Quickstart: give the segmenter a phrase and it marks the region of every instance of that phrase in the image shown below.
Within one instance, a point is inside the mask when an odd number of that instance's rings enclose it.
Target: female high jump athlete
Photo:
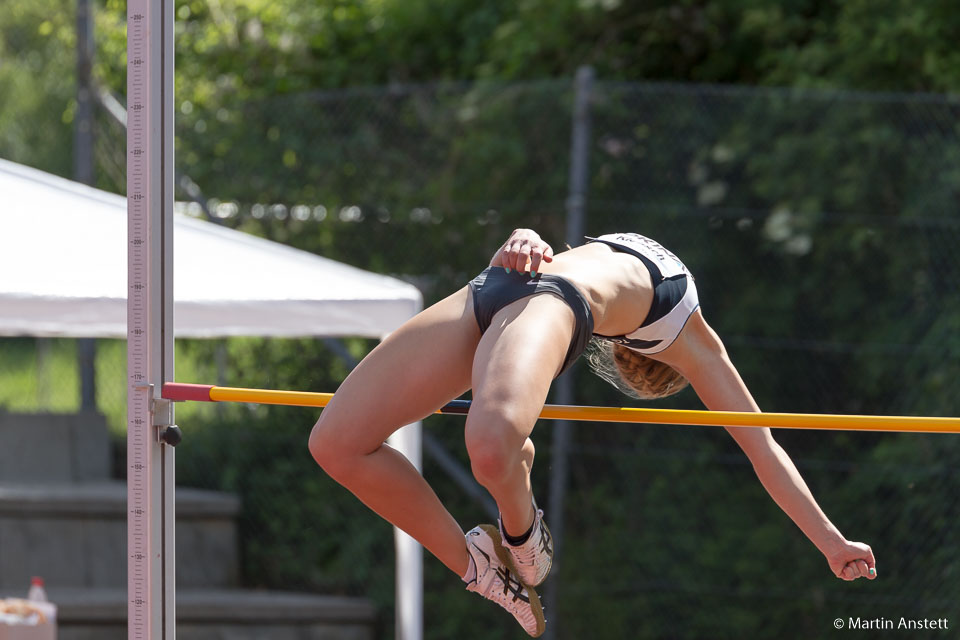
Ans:
[[[478,593],[506,608],[532,637],[543,633],[545,622],[535,587],[544,580],[553,560],[552,540],[532,494],[530,476],[535,451],[530,436],[554,378],[570,366],[591,341],[607,348],[592,353],[591,364],[612,383],[640,398],[663,397],[690,384],[709,410],[760,411],[699,307],[695,283],[687,268],[659,243],[634,233],[603,235],[557,255],[534,231],[518,228],[496,252],[487,268],[464,288],[420,313],[379,344],[348,376],[325,409],[310,436],[310,450],[321,468],[382,517],[411,535]],[[466,534],[416,469],[383,441],[401,426],[420,420],[472,387],[472,401],[465,427],[465,442],[475,477],[492,495],[501,511],[498,525],[480,525]],[[876,577],[874,556],[869,546],[847,540],[821,510],[788,455],[772,438],[769,428],[726,428],[748,457],[767,492],[825,556],[831,572],[845,580]]]

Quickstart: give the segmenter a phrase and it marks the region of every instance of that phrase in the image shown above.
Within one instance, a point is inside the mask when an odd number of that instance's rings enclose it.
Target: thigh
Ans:
[[[328,443],[334,442],[343,450],[365,453],[375,450],[388,436],[401,427],[429,415],[469,388],[473,355],[480,338],[480,332],[475,321],[469,289],[464,288],[420,313],[386,338],[354,369],[340,386],[323,412],[317,426]]]
[[[468,429],[482,429],[497,428],[521,444],[530,433],[546,399],[551,384],[562,366],[573,335],[575,322],[573,313],[567,304],[556,296],[544,294],[516,301],[498,312],[477,347],[472,370],[473,404],[468,421]],[[494,419],[500,424],[490,424]]]

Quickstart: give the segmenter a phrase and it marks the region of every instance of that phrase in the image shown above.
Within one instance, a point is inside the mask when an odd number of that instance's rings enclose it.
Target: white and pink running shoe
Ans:
[[[467,585],[467,590],[477,593],[506,609],[520,624],[531,637],[538,637],[545,631],[545,620],[539,597],[534,589],[521,583],[511,566],[512,562],[509,554],[503,546],[497,528],[492,525],[479,525],[466,534],[467,547],[475,563],[477,574],[476,579]]]
[[[534,504],[535,516],[530,536],[524,543],[518,546],[511,545],[507,540],[502,524],[502,520],[498,522],[500,533],[503,538],[503,546],[511,555],[513,562],[513,567],[524,584],[533,587],[539,586],[545,580],[551,569],[554,555],[553,538],[543,519],[543,511]]]

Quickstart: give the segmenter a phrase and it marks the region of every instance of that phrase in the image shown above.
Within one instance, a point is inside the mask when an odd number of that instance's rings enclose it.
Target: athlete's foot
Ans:
[[[507,539],[502,523],[502,518],[499,524],[500,532],[503,537],[503,546],[511,555],[513,562],[513,567],[524,584],[535,587],[543,583],[551,569],[554,553],[552,536],[543,519],[543,511],[534,504],[535,516],[529,537],[522,543],[516,546],[512,545]]]
[[[522,584],[511,567],[512,562],[509,554],[501,543],[500,534],[494,525],[479,525],[466,534],[467,548],[473,559],[476,567],[476,579],[467,585],[467,589],[495,602],[512,614],[530,636],[537,637],[545,631],[545,621],[540,600],[535,590]]]

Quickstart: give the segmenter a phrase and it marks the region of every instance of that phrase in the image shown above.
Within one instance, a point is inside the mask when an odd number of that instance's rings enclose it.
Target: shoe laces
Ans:
[[[539,553],[537,546],[526,543],[519,547],[511,547],[511,553],[517,563],[525,565],[533,565],[536,563]]]
[[[516,607],[519,601],[528,606],[525,610],[529,610],[529,597],[524,586],[517,577],[505,566],[501,565],[496,568],[496,579],[491,585],[488,596],[494,598],[499,602],[509,607]]]
[[[552,550],[550,546],[551,541],[541,521],[543,513],[542,510],[538,510],[535,519],[535,526],[529,538],[522,545],[516,546],[508,545],[512,555],[518,563],[526,565],[535,565],[541,554],[550,554]]]

